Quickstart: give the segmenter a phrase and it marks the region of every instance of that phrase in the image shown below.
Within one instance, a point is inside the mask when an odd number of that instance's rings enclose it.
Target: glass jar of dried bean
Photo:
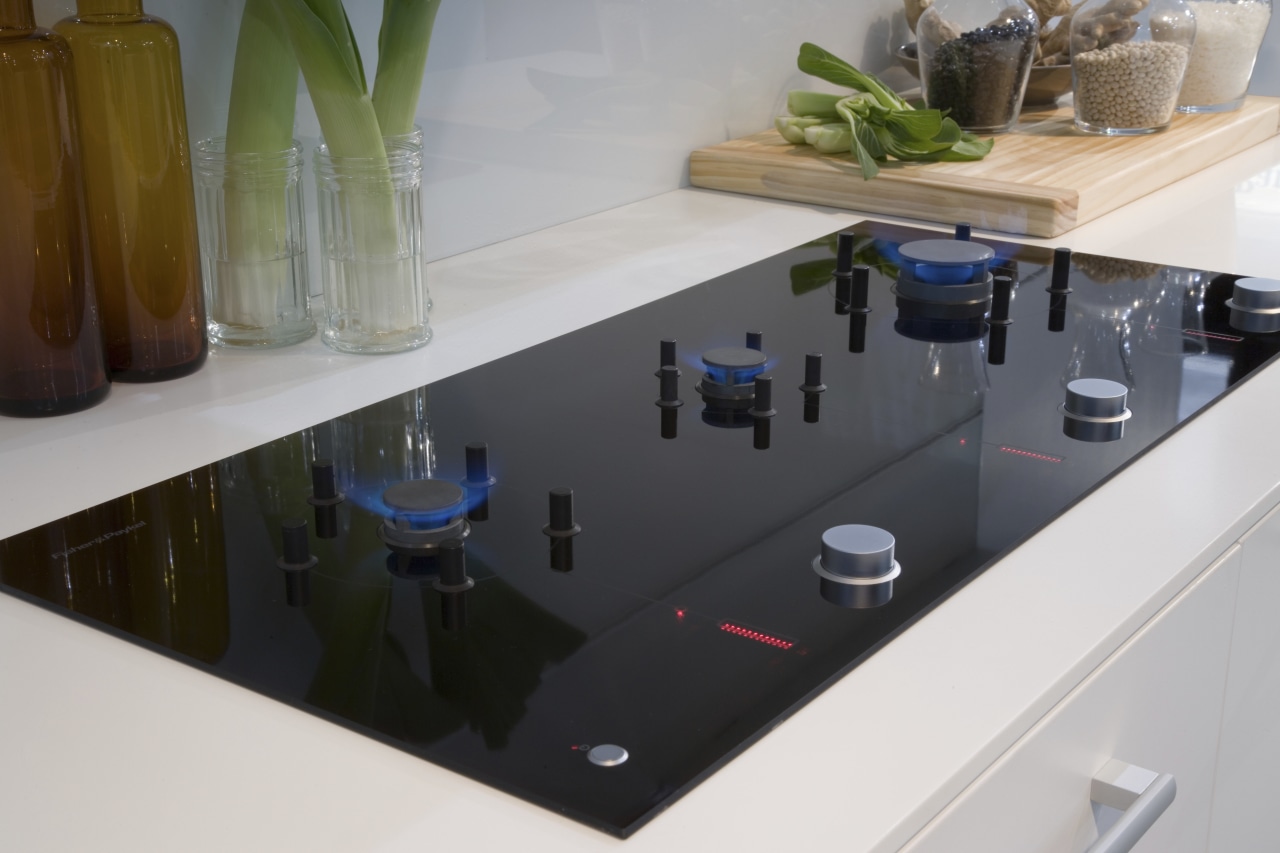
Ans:
[[[1087,0],[1075,11],[1071,23],[1071,49],[1075,125],[1084,132],[1108,135],[1136,135],[1166,130],[1172,119],[1196,34],[1196,18],[1184,0]]]

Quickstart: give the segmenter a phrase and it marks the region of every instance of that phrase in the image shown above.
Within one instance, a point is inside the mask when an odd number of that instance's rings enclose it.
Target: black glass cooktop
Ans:
[[[2,588],[616,835],[628,835],[1071,504],[1271,358],[1278,338],[1229,325],[1233,276],[1076,254],[1054,276],[1052,251],[990,242],[992,282],[972,299],[932,302],[899,278],[903,242],[949,235],[863,223],[845,245],[854,268],[837,270],[836,234],[589,327],[0,542]],[[893,536],[900,574],[841,581],[836,553],[817,563],[825,531],[844,525],[877,527]],[[1063,410],[1078,379],[1108,380],[1128,391],[1117,412]]]

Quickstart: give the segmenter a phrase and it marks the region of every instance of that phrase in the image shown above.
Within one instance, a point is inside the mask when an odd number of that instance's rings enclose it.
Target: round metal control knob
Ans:
[[[896,564],[893,558],[895,543],[894,537],[885,530],[871,526],[851,524],[832,528],[823,533],[821,547],[820,564],[826,571],[844,578],[881,578],[893,571]]]
[[[894,558],[895,538],[887,531],[873,526],[850,524],[831,528],[823,533],[820,554],[813,562],[813,568],[820,578],[820,592],[825,599],[840,606],[859,609],[881,606],[889,601],[893,593],[893,579],[900,575],[901,567]]]
[[[1280,280],[1263,278],[1243,278],[1235,281],[1232,297],[1224,302],[1230,310],[1229,325],[1242,331],[1265,333],[1280,331]]]
[[[612,744],[603,744],[594,747],[588,751],[587,758],[594,764],[607,767],[616,766],[622,764],[628,760],[629,754],[625,748]]]
[[[1109,380],[1094,378],[1082,378],[1070,382],[1067,387],[1066,400],[1063,405],[1065,413],[1076,416],[1094,418],[1112,418],[1125,416],[1128,388],[1123,384]]]
[[[1123,423],[1132,416],[1132,412],[1126,407],[1128,388],[1123,384],[1109,380],[1096,378],[1081,378],[1068,383],[1066,391],[1066,400],[1058,409],[1064,415],[1063,433],[1074,439],[1093,442],[1113,441],[1123,437]]]

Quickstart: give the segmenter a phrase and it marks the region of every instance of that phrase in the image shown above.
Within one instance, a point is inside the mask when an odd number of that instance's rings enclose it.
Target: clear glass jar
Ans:
[[[385,140],[387,159],[330,156],[325,145],[317,149],[315,161],[325,317],[322,338],[325,344],[338,351],[367,354],[392,353],[417,348],[429,342],[432,332],[428,322],[430,303],[426,284],[421,197],[421,130]]]
[[[197,205],[210,340],[217,345],[241,347],[272,347],[293,344],[311,337],[317,329],[310,310],[304,215],[301,194],[302,148],[296,140],[290,150],[261,154],[227,154],[223,137],[198,142],[194,154]]]
[[[1071,47],[1075,124],[1083,132],[1106,135],[1139,135],[1157,132],[1170,126],[1196,31],[1196,20],[1184,0],[1088,0],[1076,10],[1071,23]]]
[[[1039,25],[1034,11],[1022,0],[938,0],[921,15],[916,28],[923,97],[928,108],[950,111],[949,115],[964,130],[981,133],[997,133],[1009,130],[1018,118],[1038,41]]]
[[[1223,112],[1238,109],[1243,102],[1251,77],[1255,61],[1271,16],[1271,0],[1186,0],[1196,20],[1196,36],[1178,100],[1177,111],[1190,113],[1205,112]]]

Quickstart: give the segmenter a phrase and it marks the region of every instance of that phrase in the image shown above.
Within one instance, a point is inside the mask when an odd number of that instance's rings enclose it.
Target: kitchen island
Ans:
[[[374,850],[463,849],[599,850],[788,849],[895,850],[909,843],[945,845],[988,780],[1013,762],[1011,749],[1129,641],[1141,642],[1153,617],[1204,610],[1212,622],[1193,626],[1229,646],[1242,558],[1230,549],[1280,501],[1280,458],[1265,451],[1280,409],[1280,372],[1273,367],[1251,380],[1009,555],[624,843],[305,714],[4,595],[0,602],[0,839],[13,850]],[[215,351],[205,369],[187,380],[151,386],[116,386],[103,406],[65,419],[0,423],[0,469],[6,473],[0,536],[5,536],[629,309],[865,218],[859,214],[693,190],[680,190],[431,264],[436,339],[424,350],[384,359],[329,354],[318,342],[262,355]],[[1280,141],[1272,140],[1050,242],[1097,254],[1256,276],[1280,277],[1272,236],[1280,222]],[[1186,849],[1207,849],[1211,812],[1207,798],[1177,836]],[[1087,814],[1088,779],[1115,744],[1099,743],[1077,779],[1085,799],[1063,807]],[[1181,778],[1177,808],[1212,789],[1211,780]],[[1023,849],[988,822],[988,849]],[[1184,661],[1155,657],[1155,668],[1179,672]],[[1204,693],[1230,694],[1229,672]],[[1100,713],[1122,719],[1123,707]]]

